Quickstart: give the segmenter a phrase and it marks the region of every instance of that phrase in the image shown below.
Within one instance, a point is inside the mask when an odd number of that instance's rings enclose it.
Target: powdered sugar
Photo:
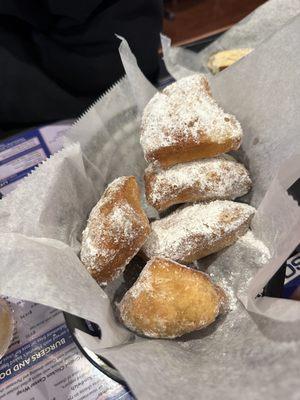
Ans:
[[[242,134],[241,126],[234,116],[227,114],[222,110],[211,96],[208,81],[204,75],[199,74],[184,78],[165,88],[162,93],[158,93],[153,97],[145,108],[142,120],[141,131],[141,142],[147,161],[147,155],[155,150],[177,144],[181,142],[187,142],[201,143],[203,133],[214,142],[221,143],[229,139],[236,139],[237,142],[240,141]]]
[[[160,256],[170,258],[174,260],[181,261],[189,260],[192,254],[202,250],[205,254],[206,248],[212,246],[223,238],[225,239],[246,224],[241,234],[244,234],[255,211],[254,208],[248,205],[225,200],[225,201],[216,200],[210,203],[197,204],[183,208],[164,218],[151,223],[151,232],[142,249],[145,255],[149,258],[156,256]],[[225,247],[231,243],[227,243]]]
[[[223,305],[225,309],[225,311],[232,311],[236,308],[236,304],[237,300],[232,287],[228,282],[226,279],[219,279],[217,282],[219,286],[223,289],[226,294],[226,298],[227,300],[226,304]],[[213,279],[214,279],[214,274],[212,273],[208,275]]]
[[[233,199],[245,195],[249,190],[251,186],[251,180],[248,172],[244,166],[228,155],[222,155],[217,157],[190,162],[182,164],[178,164],[166,170],[162,169],[152,164],[145,170],[146,193],[149,203],[158,209],[161,210],[173,204],[184,202],[205,201],[219,199]]]
[[[117,244],[121,241],[125,243],[129,246],[132,241],[135,237],[137,233],[137,229],[133,225],[134,219],[138,224],[138,217],[134,210],[127,204],[118,204],[113,208],[112,212],[102,219],[97,218],[97,223],[93,224],[88,224],[87,228],[83,231],[82,249],[81,252],[81,258],[84,264],[88,265],[88,270],[93,269],[96,264],[99,269],[99,258],[105,264],[113,260],[116,253],[116,249],[107,246],[107,241]],[[89,220],[92,221],[95,215],[94,209]],[[99,210],[101,204],[96,206]]]
[[[254,236],[253,232],[249,231],[239,239],[239,244],[249,249],[252,253],[255,258],[257,265],[262,265],[264,264],[270,259],[271,255],[269,250],[265,244]]]
[[[229,301],[228,302],[229,310],[232,311],[236,309],[238,300],[236,295],[245,293],[247,287],[256,271],[265,263],[269,260],[270,256],[269,250],[259,239],[255,238],[252,231],[249,231],[237,240],[238,241],[219,254],[219,255],[210,265],[206,270],[215,282],[217,282],[226,292]],[[201,268],[201,259],[198,263],[198,268]]]
[[[125,240],[130,240],[130,238],[134,233],[135,231],[133,227],[133,220],[137,217],[135,212],[129,204],[125,203],[113,208],[112,212],[109,215],[110,223],[112,227],[111,236],[116,241],[118,240],[118,236],[123,235],[125,238]]]
[[[138,212],[122,195],[128,177],[121,177],[112,182],[107,188],[102,197],[91,212],[86,228],[83,232],[81,255],[81,260],[91,274],[97,273],[103,268],[115,262],[115,258],[121,259],[126,257],[121,264],[118,260],[115,270],[115,272],[111,271],[112,279],[117,276],[124,268],[130,260],[139,250],[136,241],[141,236],[145,235],[145,227]],[[124,250],[121,255],[119,251]]]

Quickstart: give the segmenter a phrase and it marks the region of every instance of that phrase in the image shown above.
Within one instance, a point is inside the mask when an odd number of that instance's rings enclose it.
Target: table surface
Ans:
[[[176,0],[165,2],[165,9],[166,9],[164,21],[164,33],[171,38],[174,45],[181,45],[186,44],[206,38],[215,34],[223,32],[252,12],[256,8],[262,4],[267,0]],[[170,15],[174,17],[170,20]]]

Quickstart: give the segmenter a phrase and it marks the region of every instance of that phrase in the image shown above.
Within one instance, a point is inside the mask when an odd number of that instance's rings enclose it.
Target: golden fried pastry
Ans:
[[[229,50],[221,51],[212,55],[209,59],[207,65],[213,74],[215,74],[230,66],[241,59],[242,58],[249,54],[249,53],[254,50],[250,48],[242,48],[238,49],[233,49]]]
[[[121,319],[130,330],[152,338],[174,338],[205,327],[212,323],[216,318],[226,302],[226,296],[221,288],[213,284],[207,275],[167,259],[156,257],[149,261],[134,285],[124,296],[119,306]]]
[[[111,281],[120,275],[123,271],[125,267],[139,250],[145,241],[150,231],[148,219],[141,206],[139,188],[134,176],[125,177],[114,180],[107,188],[100,200],[91,212],[88,221],[87,226],[83,233],[81,255],[81,259],[83,263],[92,276],[96,279],[98,283],[104,284]]]
[[[238,197],[245,195],[251,188],[251,180],[247,169],[240,163],[230,156],[226,155],[222,155],[214,158],[200,160],[176,165],[165,170],[158,167],[151,163],[146,170],[144,175],[145,185],[145,190],[148,203],[159,211],[162,211],[175,204],[200,201],[209,201],[219,199],[228,199],[232,200]]]
[[[4,299],[0,299],[0,360],[6,352],[11,342],[13,336],[13,332],[14,324],[11,311],[8,304]]]
[[[221,109],[211,95],[209,84],[204,75],[198,74],[181,79],[164,89],[161,93],[157,93],[146,106],[143,114],[141,128],[141,141],[146,161],[159,163],[161,167],[165,168],[180,163],[196,160],[202,158],[207,158],[239,148],[242,136],[242,130],[240,124],[233,115],[227,114]]]
[[[249,205],[225,200],[217,200],[209,203],[191,205],[178,210],[166,217],[151,223],[151,233],[142,248],[142,255],[149,259],[156,256],[169,258],[179,262],[189,263],[218,251],[232,244],[247,231],[252,217],[254,215],[255,209]]]

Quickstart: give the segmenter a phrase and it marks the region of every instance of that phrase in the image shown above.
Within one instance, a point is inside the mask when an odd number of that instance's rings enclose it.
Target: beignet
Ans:
[[[225,113],[212,97],[207,79],[204,75],[198,74],[181,79],[167,87],[162,92],[156,93],[146,106],[143,113],[141,127],[141,141],[146,161],[150,163],[156,161],[163,169],[176,164],[196,160],[202,158],[207,158],[239,148],[242,136],[241,126],[234,116]]]
[[[226,302],[226,295],[222,289],[212,283],[208,275],[179,264],[167,259],[156,257],[148,262],[135,284],[126,293],[119,306],[120,313],[122,321],[130,330],[152,338],[174,338],[190,332],[204,328],[214,321]]]
[[[247,169],[233,158],[227,155],[223,155],[213,158],[200,160],[176,165],[165,170],[158,167],[152,164],[147,167],[144,177],[146,198],[149,204],[155,208],[160,212],[175,204],[202,201],[209,201],[218,199],[227,200],[233,200],[246,194],[251,189],[251,180]]]
[[[107,188],[100,200],[92,210],[89,217],[86,229],[83,232],[81,254],[81,260],[87,269],[99,284],[106,284],[119,276],[123,271],[125,267],[139,250],[145,241],[150,231],[149,222],[147,217],[141,206],[139,189],[135,177],[131,176],[125,176],[114,180]]]
[[[224,200],[217,200],[209,203],[191,205],[178,210],[166,217],[151,223],[151,232],[141,250],[141,253],[145,258],[150,259],[156,256],[169,258],[175,261],[186,263],[190,263],[196,260],[221,250],[226,247],[232,244],[248,230],[251,219],[254,215],[255,209],[247,204]]]

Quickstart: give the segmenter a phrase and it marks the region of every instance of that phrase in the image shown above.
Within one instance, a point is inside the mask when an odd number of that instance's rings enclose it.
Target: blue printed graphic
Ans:
[[[106,400],[134,400],[133,394],[132,396],[131,393],[124,389],[116,395],[110,396],[107,397]]]
[[[38,129],[36,129],[36,130],[24,132],[17,134],[6,139],[0,142],[0,152],[1,152],[24,143],[29,140],[34,138],[38,138],[40,142],[40,145],[44,150],[48,157],[50,154],[50,152],[43,138]]]
[[[290,281],[286,284],[285,283],[284,288],[283,297],[286,298],[291,298],[292,294],[295,292],[298,287],[300,287],[300,276],[299,274],[296,278]]]
[[[42,361],[48,356],[61,350],[72,343],[73,343],[72,338],[66,325],[62,324],[25,344],[16,350],[3,357],[0,362],[0,384],[9,380],[10,379],[32,367]]]
[[[30,140],[34,139],[38,139],[38,144],[33,145],[33,146],[16,153],[0,161],[0,166],[4,165],[21,157],[37,150],[42,149],[48,158],[51,154],[48,147],[45,142],[39,130],[37,128],[36,130],[20,133],[22,134],[15,135],[0,142],[0,153],[6,150],[8,150],[20,145],[24,144]],[[25,176],[33,169],[35,168],[37,164],[25,170],[12,175],[4,179],[0,179],[0,188],[12,183],[23,178]]]
[[[300,253],[299,253],[290,258],[287,262],[286,271],[286,275],[285,277],[287,281],[284,286],[284,290],[283,295],[284,298],[291,298],[291,297],[296,290],[300,285]]]

